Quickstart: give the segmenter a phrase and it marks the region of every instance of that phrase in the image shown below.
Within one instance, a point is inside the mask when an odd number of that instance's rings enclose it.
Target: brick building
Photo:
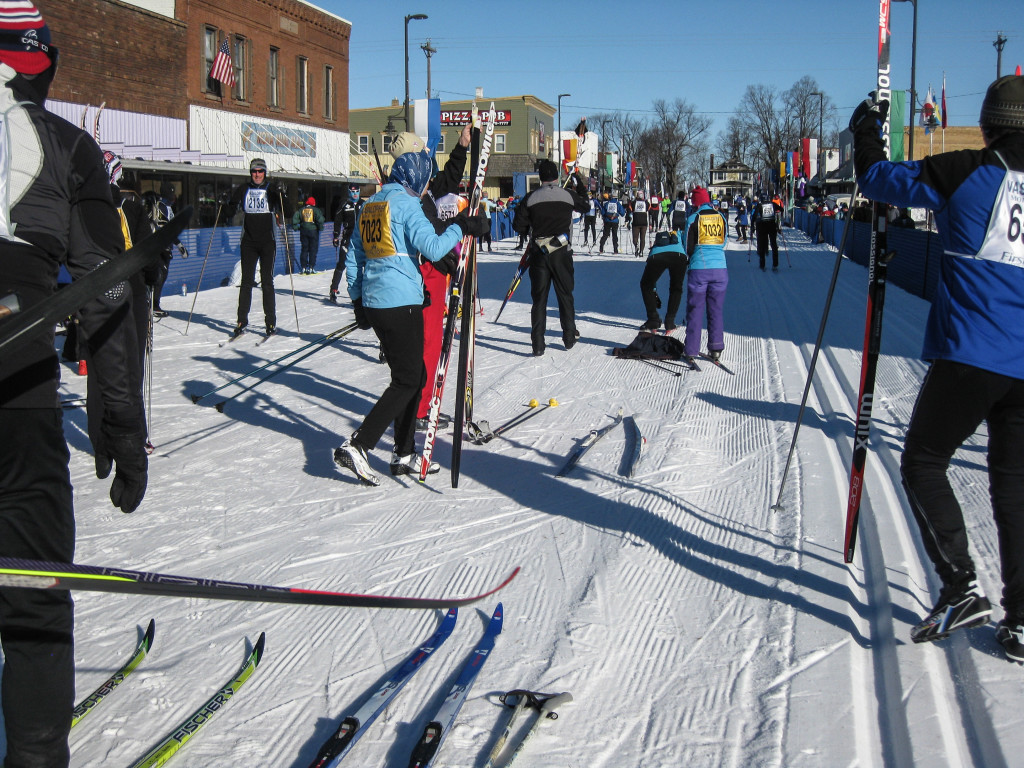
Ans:
[[[284,182],[291,202],[314,195],[328,211],[349,177],[348,95],[350,22],[300,0],[38,0],[61,54],[61,64],[46,107],[90,131],[96,125],[101,145],[122,155],[125,167],[138,172],[142,192],[170,181],[177,189],[182,203],[196,204],[199,225],[212,225],[217,200],[248,175],[248,162],[256,156],[266,159],[271,175]],[[208,76],[215,54],[225,39],[230,49],[236,84],[230,88]]]

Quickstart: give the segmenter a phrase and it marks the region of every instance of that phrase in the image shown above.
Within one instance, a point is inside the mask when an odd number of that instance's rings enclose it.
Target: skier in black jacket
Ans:
[[[266,332],[270,335],[276,332],[276,305],[273,279],[276,256],[275,226],[278,222],[277,217],[282,216],[280,187],[269,183],[265,161],[258,158],[250,162],[250,181],[236,188],[230,199],[230,205],[234,208],[241,206],[244,213],[243,228],[240,244],[241,276],[236,326],[231,337],[236,338],[243,332],[248,322],[257,263],[259,264]]]
[[[329,300],[333,303],[337,303],[337,296],[340,283],[345,270],[345,264],[350,240],[355,227],[356,217],[362,204],[359,193],[359,185],[351,184],[348,188],[348,194],[339,204],[333,220],[333,246],[339,250],[337,263],[332,278],[329,291]]]
[[[0,1],[0,108],[5,114],[3,131],[17,152],[9,154],[2,173],[7,192],[0,221],[0,297],[16,294],[24,310],[45,300],[56,291],[58,269],[63,263],[76,280],[123,250],[123,239],[99,147],[89,135],[43,108],[58,58],[42,15],[30,2]],[[75,528],[69,461],[57,391],[59,372],[52,328],[40,329],[29,344],[0,362],[0,556],[71,563],[74,554]],[[7,768],[63,768],[69,764],[68,735],[74,703],[73,613],[69,591],[2,588],[0,592],[0,635],[4,656],[2,691],[7,754],[2,761]],[[88,349],[90,378],[96,378],[105,398],[101,441],[94,446],[97,476],[104,479],[116,467],[109,497],[124,513],[136,510],[146,490],[147,466],[136,336],[129,312],[127,284],[122,283],[87,303],[79,312],[79,326]]]
[[[575,323],[574,300],[574,276],[573,253],[569,244],[573,212],[586,213],[589,208],[586,185],[578,175],[573,176],[576,192],[558,186],[558,167],[552,160],[541,160],[538,170],[542,185],[527,195],[517,207],[512,227],[521,234],[531,233],[529,245],[529,271],[533,304],[531,312],[531,337],[534,356],[544,355],[547,303],[551,285],[554,283],[564,344],[567,351],[574,346],[579,336]]]

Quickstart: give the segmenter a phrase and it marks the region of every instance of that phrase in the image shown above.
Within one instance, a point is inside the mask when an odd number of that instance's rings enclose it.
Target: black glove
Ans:
[[[338,238],[334,238],[332,242],[334,248],[338,248],[339,246],[339,242],[340,242]]]
[[[577,171],[573,176],[574,184],[577,194],[584,198],[588,196],[589,192],[586,183]]]
[[[443,274],[451,276],[456,273],[458,265],[458,261],[453,251],[451,251],[442,258],[432,263],[435,269]]]
[[[872,126],[877,125],[880,129],[888,114],[889,108],[889,101],[884,99],[876,102],[870,97],[861,102],[854,111],[849,123],[849,129],[855,134],[862,125]],[[865,124],[866,119],[869,122]]]
[[[101,438],[94,447],[96,475],[100,479],[106,479],[116,464],[116,471],[110,490],[110,498],[114,506],[119,508],[125,513],[130,513],[137,509],[145,494],[148,480],[148,458],[146,452],[145,421],[140,410],[137,414],[118,412],[104,414],[101,427]]]
[[[469,235],[475,237],[483,236],[489,230],[489,221],[485,215],[481,214],[477,214],[473,216],[469,216],[464,212],[462,212],[452,221],[462,229],[464,236]]]
[[[189,253],[186,247],[181,243],[177,243],[177,248],[181,257],[186,259],[189,257]]]
[[[358,328],[363,330],[370,329],[372,326],[367,317],[361,298],[353,301],[354,318]]]

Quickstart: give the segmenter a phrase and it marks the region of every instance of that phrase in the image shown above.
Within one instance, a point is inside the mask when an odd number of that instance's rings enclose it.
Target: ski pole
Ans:
[[[782,238],[784,249],[786,255],[788,266],[792,269],[792,264],[789,256],[788,247],[788,243],[780,226],[779,234]]]
[[[290,241],[286,224],[283,199],[283,193],[279,190],[280,209],[284,239],[285,251],[287,266],[287,272],[290,280],[296,324],[296,333],[300,332],[294,285],[293,273],[290,249]]]
[[[210,238],[204,259],[196,289],[194,292],[192,305],[189,314],[184,335],[187,335],[191,319],[201,285],[210,252],[219,221],[219,218],[223,203],[219,201],[213,227],[210,234]]]
[[[852,217],[848,215],[844,221],[844,228],[836,258],[821,320],[807,375],[791,443],[776,502],[770,509],[777,511],[782,510],[781,500],[790,468],[812,380],[814,375],[816,363],[819,354],[842,259]],[[855,181],[851,198],[851,202],[856,199],[859,183]]]
[[[642,362],[646,363],[655,367],[662,370],[673,373],[674,377],[678,377],[682,375],[681,371],[677,371],[660,364],[653,360],[646,358],[637,358]]]
[[[297,349],[291,351],[282,356],[231,380],[220,386],[201,395],[191,395],[192,403],[197,403],[209,396],[229,386],[258,373],[263,370],[313,346],[326,343],[335,339],[343,337],[357,328],[357,324],[353,322],[328,334],[320,337]]]
[[[356,323],[349,330],[340,334],[334,335],[320,342],[319,345],[300,356],[283,365],[278,369],[258,378],[253,382],[214,406],[218,411],[222,411],[225,403],[236,398],[245,393],[252,390],[260,384],[272,378],[319,351],[331,345],[335,342],[348,335],[351,331],[356,329]]]
[[[151,439],[152,433],[152,400],[153,368],[152,361],[154,330],[154,310],[153,306],[154,288],[150,285],[147,290],[149,314],[145,352],[145,390],[144,394],[147,425],[147,436],[146,447],[147,453],[152,453],[154,447]]]

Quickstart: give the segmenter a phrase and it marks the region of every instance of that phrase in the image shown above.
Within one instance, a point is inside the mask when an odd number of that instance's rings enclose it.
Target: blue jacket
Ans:
[[[364,307],[381,309],[423,304],[424,298],[422,277],[418,267],[417,252],[433,263],[445,256],[462,238],[462,228],[454,224],[448,227],[439,236],[423,212],[420,200],[408,194],[400,184],[388,183],[365,203],[361,209],[346,260],[346,270],[349,295],[352,300],[361,299]]]
[[[625,214],[625,210],[619,200],[614,197],[601,204],[602,218],[604,222],[615,222]]]
[[[690,269],[727,269],[725,246],[728,240],[728,228],[725,216],[708,203],[704,203],[688,217],[685,239],[687,252],[690,258]]]
[[[857,130],[855,160],[861,189],[867,197],[902,207],[925,207],[935,212],[937,228],[943,247],[940,281],[928,316],[922,357],[927,360],[947,359],[1024,380],[1024,275],[1024,242],[1021,238],[1021,200],[1024,187],[1024,133],[1007,134],[985,149],[947,152],[914,162],[893,163],[885,159],[880,139]]]

